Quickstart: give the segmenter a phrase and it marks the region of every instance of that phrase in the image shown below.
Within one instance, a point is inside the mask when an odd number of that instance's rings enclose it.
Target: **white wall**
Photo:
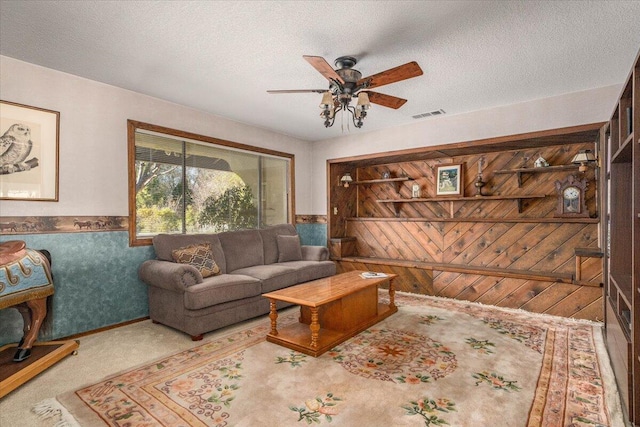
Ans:
[[[60,112],[59,171],[59,202],[13,201],[0,201],[0,216],[93,215],[128,216],[127,125],[127,118],[162,126],[294,154],[296,170],[296,214],[310,214],[312,205],[312,197],[309,191],[312,181],[311,175],[304,172],[312,169],[310,143],[144,95],[13,59],[0,55],[0,99]],[[209,97],[215,94],[202,94]]]
[[[59,202],[0,201],[0,216],[87,215],[128,216],[127,181],[127,145],[126,120],[131,119],[294,154],[296,166],[296,214],[326,214],[326,160],[356,155],[475,140],[604,121],[608,120],[621,89],[621,84],[469,113],[422,119],[413,124],[375,132],[366,132],[366,127],[339,138],[311,143],[133,92],[20,61],[0,55],[0,99],[60,111],[60,179]],[[375,111],[371,111],[368,120],[375,120]]]
[[[330,159],[420,147],[477,140],[482,139],[608,121],[614,109],[615,103],[622,88],[621,84],[522,103],[463,114],[428,118],[422,119],[414,124],[369,133],[356,130],[342,137],[313,143],[313,215],[327,214],[326,201],[326,162]],[[367,120],[375,120],[375,113],[372,109],[369,113]]]

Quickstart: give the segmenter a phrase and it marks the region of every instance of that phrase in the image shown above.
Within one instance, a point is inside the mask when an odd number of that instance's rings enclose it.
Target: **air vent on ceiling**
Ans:
[[[445,111],[443,109],[439,109],[431,112],[428,112],[415,115],[411,116],[415,119],[418,119],[426,117],[436,116],[440,115],[445,114]]]

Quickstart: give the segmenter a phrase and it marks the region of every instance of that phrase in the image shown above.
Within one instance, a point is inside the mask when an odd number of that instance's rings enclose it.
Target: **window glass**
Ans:
[[[207,157],[206,148],[195,144],[187,144],[187,180],[190,191],[190,199],[188,203],[188,216],[192,217],[192,221],[188,221],[187,232],[216,232],[259,227],[257,190],[258,186],[258,166],[260,155],[227,150],[215,150],[209,155],[215,155],[218,163],[223,163],[227,167],[218,169],[214,168],[204,169],[190,160],[203,157]]]
[[[220,145],[209,142],[196,139],[197,135],[188,134],[188,137],[144,129],[139,122],[130,122],[129,135],[130,153],[135,152],[130,175],[135,182],[130,185],[134,194],[130,194],[130,202],[134,207],[130,212],[130,240],[132,245],[149,244],[153,236],[160,233],[187,233],[216,232],[261,227],[289,222],[291,217],[289,197],[293,156],[285,153],[281,157],[262,149],[252,152],[243,145],[239,148],[233,147],[234,143],[223,141],[226,145]]]
[[[175,140],[136,133],[136,167],[135,172],[136,180],[135,185],[136,195],[135,199],[136,207],[136,235],[141,236],[150,236],[160,233],[179,233],[183,230],[182,211],[183,213],[182,197],[177,193],[181,191],[183,154],[181,142]]]
[[[262,215],[262,221],[263,225],[275,225],[287,222],[288,194],[282,191],[283,188],[288,188],[288,162],[282,159],[267,157],[263,157],[261,172],[262,191],[261,195]]]

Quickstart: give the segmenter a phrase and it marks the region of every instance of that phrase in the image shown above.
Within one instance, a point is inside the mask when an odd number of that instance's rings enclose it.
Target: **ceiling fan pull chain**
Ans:
[[[346,115],[347,129],[347,133],[350,133],[350,118],[348,114]]]

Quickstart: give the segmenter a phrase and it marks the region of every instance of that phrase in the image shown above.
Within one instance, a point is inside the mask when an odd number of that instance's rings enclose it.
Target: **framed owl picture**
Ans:
[[[58,201],[59,137],[59,112],[44,109],[0,100],[0,200],[51,201]]]

